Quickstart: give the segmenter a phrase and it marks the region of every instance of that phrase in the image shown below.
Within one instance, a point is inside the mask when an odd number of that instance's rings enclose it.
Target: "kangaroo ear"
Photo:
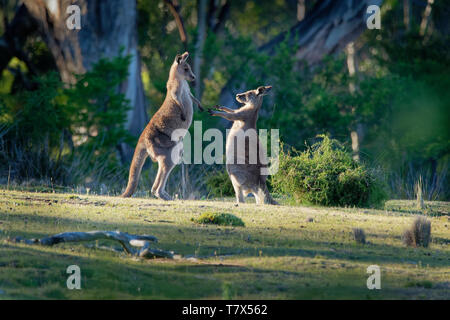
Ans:
[[[177,54],[175,58],[175,62],[178,64],[180,64],[182,60],[182,55],[178,54]]]
[[[177,56],[175,58],[176,63],[181,64],[181,63],[185,63],[187,59],[189,56],[189,52],[186,51],[185,53],[181,54],[177,54]]]
[[[261,86],[257,88],[257,94],[260,95],[265,95],[271,90],[272,86]]]
[[[187,52],[185,52],[181,55],[182,59],[182,63],[186,62],[187,58],[189,57],[189,53]]]
[[[187,58],[188,58],[189,54],[188,52],[184,52],[184,53],[180,55],[181,54],[177,54],[176,59],[175,57],[175,62],[176,60],[177,64],[180,64],[186,62]]]

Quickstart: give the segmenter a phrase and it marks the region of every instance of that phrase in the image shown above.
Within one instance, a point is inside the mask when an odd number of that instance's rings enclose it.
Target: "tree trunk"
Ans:
[[[431,14],[432,9],[432,5],[434,2],[434,0],[428,0],[427,3],[427,5],[423,14],[422,20],[420,26],[420,30],[419,32],[421,36],[424,36],[427,30]]]
[[[366,28],[366,10],[369,5],[381,5],[382,0],[363,0],[359,1],[345,0],[324,0],[317,3],[303,20],[294,25],[288,32],[283,32],[264,45],[259,48],[259,51],[270,55],[275,53],[278,44],[288,37],[288,41],[293,45],[295,40],[299,48],[294,57],[298,60],[304,60],[310,65],[320,62],[324,55],[334,54],[339,52],[346,47],[347,44],[357,38]],[[246,87],[245,83],[239,83],[232,78],[223,89],[220,96],[220,104],[228,106],[235,105],[234,96],[237,90],[241,90]]]
[[[297,3],[297,21],[302,21],[304,19],[306,10],[305,1],[306,0],[298,0]]]
[[[119,89],[130,102],[131,108],[127,115],[126,127],[132,135],[139,136],[148,121],[146,110],[146,101],[141,76],[140,58],[137,47],[136,1],[122,0],[81,0],[74,2],[81,8],[81,29],[70,30],[66,25],[66,20],[69,15],[66,11],[73,1],[65,0],[24,0],[24,4],[38,23],[40,32],[54,58],[62,79],[65,83],[74,83],[74,74],[82,73],[88,70],[101,58],[111,58],[120,54],[121,50],[123,55],[131,55],[132,59],[128,69],[129,73],[127,80],[122,83]],[[121,147],[127,159],[131,158],[133,149],[126,146]]]
[[[404,23],[405,27],[408,32],[410,31],[411,21],[411,0],[403,0],[403,5]]]
[[[356,119],[354,127],[350,134],[352,144],[353,158],[356,161],[360,162],[360,146],[362,138],[362,125]],[[353,41],[348,44],[346,48],[347,60],[347,66],[350,77],[353,78],[356,76],[357,66],[355,56],[355,46]],[[352,96],[356,93],[356,83],[352,78],[349,82],[349,91]],[[352,109],[353,115],[355,112],[355,108],[353,105]]]
[[[194,74],[196,75],[195,88],[195,94],[198,99],[201,99],[201,84],[202,80],[201,75],[201,69],[203,57],[203,50],[206,33],[206,0],[197,0],[197,37],[195,45],[194,68]]]
[[[360,149],[361,143],[364,137],[364,127],[361,123],[357,122],[354,128],[355,129],[351,131],[351,140],[352,144],[353,158],[354,160],[359,162],[360,160]]]

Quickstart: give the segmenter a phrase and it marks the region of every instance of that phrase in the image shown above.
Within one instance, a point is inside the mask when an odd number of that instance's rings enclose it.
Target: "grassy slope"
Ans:
[[[115,298],[176,299],[180,298],[321,299],[397,299],[431,298],[450,299],[450,223],[448,213],[449,203],[439,203],[438,207],[448,214],[431,217],[433,241],[429,249],[406,248],[401,241],[401,233],[415,218],[415,214],[404,212],[411,202],[390,202],[393,211],[383,211],[356,209],[242,205],[236,208],[231,201],[182,201],[166,202],[150,199],[124,199],[112,197],[6,191],[0,190],[0,298]],[[5,240],[13,236],[38,237],[66,231],[86,231],[95,230],[118,230],[139,234],[151,234],[159,237],[158,247],[174,251],[185,256],[180,260],[141,260],[128,257],[124,254],[104,250],[83,244],[61,244],[50,248],[11,243]],[[204,226],[193,223],[191,219],[206,211],[234,213],[246,223],[245,227]],[[72,264],[80,265],[82,277],[82,290],[66,290],[66,267]],[[373,264],[380,265],[382,274],[382,290],[368,290],[366,268]],[[354,227],[364,228],[369,243],[365,245],[355,244],[351,232]],[[105,241],[96,245],[118,246],[113,242]],[[307,218],[313,218],[314,222],[307,222]]]

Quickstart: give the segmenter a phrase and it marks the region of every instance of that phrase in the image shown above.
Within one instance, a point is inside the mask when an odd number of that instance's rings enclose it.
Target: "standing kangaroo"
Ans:
[[[234,122],[228,136],[226,143],[226,168],[234,188],[237,202],[242,204],[246,196],[251,193],[255,196],[257,204],[277,204],[271,196],[266,185],[267,174],[262,174],[263,168],[267,169],[267,161],[264,149],[260,142],[256,132],[256,126],[259,112],[264,96],[271,90],[272,86],[260,86],[256,90],[252,90],[242,93],[236,95],[236,100],[245,105],[237,110],[230,109],[222,106],[217,106],[214,108],[224,112],[218,112],[208,109],[209,113],[214,116],[218,116]]]
[[[142,133],[138,141],[130,167],[128,185],[121,197],[129,197],[133,194],[137,187],[142,167],[147,157],[150,156],[153,161],[158,163],[158,171],[153,185],[151,190],[152,194],[161,199],[166,200],[172,200],[171,196],[165,191],[165,187],[169,174],[174,167],[181,159],[183,148],[182,139],[186,133],[192,122],[193,114],[193,100],[203,112],[200,102],[191,94],[187,81],[194,81],[195,77],[190,66],[186,61],[189,54],[186,52],[181,55],[177,55],[170,69],[169,78],[167,84],[167,92],[166,97],[162,105],[152,118]],[[172,141],[172,135],[176,129],[181,129],[185,133],[177,134],[178,141]]]

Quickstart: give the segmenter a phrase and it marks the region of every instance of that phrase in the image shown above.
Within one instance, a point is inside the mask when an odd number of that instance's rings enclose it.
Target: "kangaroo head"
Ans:
[[[181,79],[189,81],[193,81],[195,80],[195,76],[191,69],[190,65],[187,63],[187,59],[190,53],[186,52],[182,54],[178,54],[175,58],[174,65],[173,65],[176,69],[176,73],[177,77],[181,78]]]
[[[273,86],[261,86],[256,89],[247,91],[236,95],[236,100],[241,103],[246,104],[248,103],[260,106],[264,95],[268,94],[272,87]]]

